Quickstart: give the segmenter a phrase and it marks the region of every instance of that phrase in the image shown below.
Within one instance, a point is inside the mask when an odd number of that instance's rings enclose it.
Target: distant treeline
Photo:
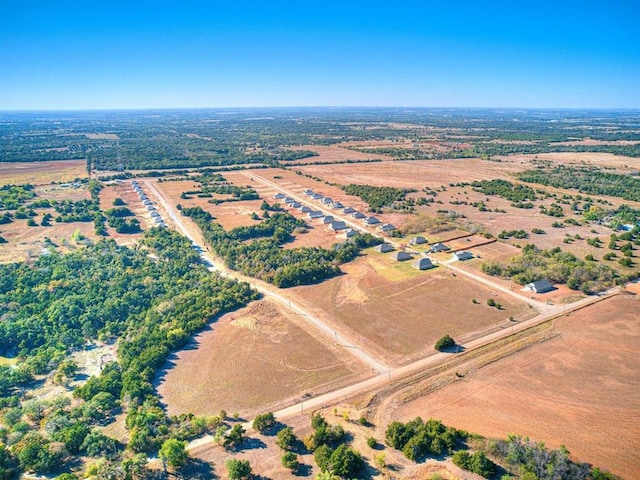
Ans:
[[[552,169],[534,169],[519,173],[518,178],[525,182],[542,184],[559,188],[572,189],[591,195],[605,195],[619,197],[627,200],[640,201],[640,177],[636,176],[606,172],[600,169],[593,167],[558,166]]]

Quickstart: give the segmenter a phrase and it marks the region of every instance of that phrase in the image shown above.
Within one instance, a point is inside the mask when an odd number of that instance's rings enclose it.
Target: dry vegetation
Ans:
[[[315,395],[354,382],[369,372],[349,354],[306,325],[303,319],[268,301],[258,301],[246,308],[223,316],[206,331],[197,336],[192,346],[178,353],[165,371],[157,389],[170,413],[217,414],[222,408],[248,416],[281,406],[286,403],[300,398],[304,393]]]
[[[504,295],[493,296],[490,288],[479,285],[459,276],[454,276],[444,267],[421,272],[410,267],[410,262],[398,263],[391,259],[390,254],[380,254],[371,251],[367,255],[344,267],[346,275],[326,281],[319,285],[293,288],[295,298],[301,300],[309,309],[339,330],[357,338],[373,351],[393,364],[401,365],[434,352],[433,343],[446,333],[463,342],[497,327],[511,317],[521,320],[529,317],[535,312],[526,306],[525,302],[519,302]],[[502,310],[488,307],[485,302],[490,297],[504,306]],[[471,303],[474,298],[478,300],[478,304]]]
[[[418,415],[437,418],[448,424],[489,437],[504,437],[510,433],[519,433],[556,449],[563,443],[577,460],[591,462],[626,478],[637,478],[640,474],[639,440],[637,434],[640,429],[640,397],[637,392],[640,381],[640,322],[637,314],[640,300],[634,296],[620,295],[557,319],[555,327],[559,336],[498,361],[442,389],[404,405],[391,415],[393,419],[408,420]]]
[[[84,160],[65,160],[63,161],[23,162],[0,162],[0,186],[8,184],[22,184],[29,183],[35,185],[40,185],[61,182],[70,182],[77,178],[87,178],[86,163]]]

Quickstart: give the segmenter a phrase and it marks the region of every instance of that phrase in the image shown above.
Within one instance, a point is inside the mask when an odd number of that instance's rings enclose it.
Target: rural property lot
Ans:
[[[437,339],[448,333],[461,342],[471,339],[475,334],[495,328],[512,316],[517,320],[529,318],[537,312],[524,303],[501,294],[493,296],[490,288],[471,281],[459,275],[455,277],[443,267],[421,272],[411,268],[410,261],[400,264],[391,259],[390,255],[369,251],[368,255],[341,267],[346,274],[326,281],[318,285],[297,287],[290,290],[295,299],[340,331],[345,330],[350,336],[354,336],[370,350],[394,365],[401,365],[434,352],[433,346]],[[488,297],[503,305],[502,310],[486,306]],[[471,303],[474,298],[478,300],[478,304]]]
[[[313,165],[298,167],[303,173],[320,177],[327,181],[343,184],[355,183],[360,184],[406,188],[438,187],[452,182],[484,180],[499,178],[508,178],[511,173],[522,171],[530,168],[531,164],[511,161],[501,163],[472,158],[471,159],[433,160],[399,162],[401,161],[371,163],[328,165]]]
[[[84,160],[66,160],[64,161],[22,162],[0,162],[0,186],[10,184],[18,185],[28,183],[35,185],[48,184],[55,182],[70,182],[77,178],[87,178],[86,163]]]
[[[404,421],[419,416],[437,418],[448,424],[489,437],[504,437],[510,433],[517,433],[556,448],[564,444],[577,460],[587,461],[627,478],[640,478],[640,331],[640,300],[635,296],[621,295],[603,301],[558,319],[555,326],[559,336],[498,361],[438,391],[402,406],[392,417]]]
[[[341,347],[330,342],[296,315],[271,302],[263,300],[237,311],[223,316],[207,330],[197,336],[193,345],[177,353],[165,372],[157,389],[170,414],[187,413],[214,415],[222,409],[239,412],[243,416],[251,416],[264,411],[273,410],[307,393],[315,395],[355,382],[370,374],[369,370]]]
[[[364,161],[373,159],[392,160],[392,158],[386,155],[360,152],[344,148],[339,145],[330,145],[326,146],[314,145],[305,145],[301,146],[291,147],[291,150],[309,150],[318,153],[318,156],[314,156],[299,160],[286,162],[287,165],[294,165],[298,163],[321,162],[337,162],[349,160]]]

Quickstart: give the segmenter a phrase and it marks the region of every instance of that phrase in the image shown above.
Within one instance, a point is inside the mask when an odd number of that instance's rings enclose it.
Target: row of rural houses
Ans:
[[[303,194],[312,200],[314,200],[327,207],[339,210],[357,220],[362,220],[365,225],[370,226],[379,225],[378,229],[382,232],[389,232],[397,228],[389,223],[382,223],[376,216],[368,216],[358,211],[351,207],[345,206],[341,203],[307,188]],[[325,215],[319,210],[314,210],[307,206],[302,205],[298,202],[282,193],[276,193],[273,198],[280,200],[291,208],[297,209],[302,213],[307,213],[308,218],[315,219],[321,218]],[[347,229],[345,222],[337,222],[339,228],[343,223],[345,226],[341,228],[337,230]],[[328,217],[333,219],[332,215]]]
[[[152,220],[156,226],[161,227],[166,227],[166,225],[160,214],[144,192],[140,186],[137,181],[133,180],[131,183],[133,189],[138,195],[143,204],[149,212]]]

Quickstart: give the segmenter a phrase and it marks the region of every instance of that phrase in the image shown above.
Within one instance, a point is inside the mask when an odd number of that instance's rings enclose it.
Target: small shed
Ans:
[[[376,246],[375,249],[376,250],[381,253],[385,253],[390,252],[394,250],[394,248],[391,244],[387,243],[383,243]]]
[[[412,266],[417,269],[420,270],[425,270],[429,269],[434,268],[434,266],[430,259],[426,257],[423,257],[414,262]]]
[[[397,261],[405,261],[409,260],[413,258],[409,253],[402,251],[401,251],[394,253],[392,256],[393,259]]]
[[[526,284],[524,288],[525,291],[529,291],[535,293],[545,293],[554,290],[554,287],[548,280],[545,279],[541,280]]]
[[[427,239],[421,236],[417,236],[412,238],[411,238],[409,242],[410,245],[418,245],[427,243]]]

